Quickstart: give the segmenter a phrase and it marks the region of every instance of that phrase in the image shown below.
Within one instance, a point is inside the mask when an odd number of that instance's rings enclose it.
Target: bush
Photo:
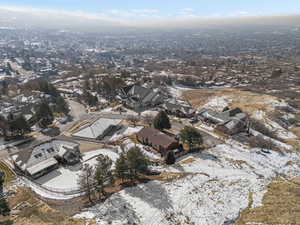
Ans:
[[[266,149],[273,150],[282,153],[280,149],[272,140],[263,138],[261,135],[257,135],[259,136],[252,136],[249,140],[249,144],[251,148],[255,148]]]

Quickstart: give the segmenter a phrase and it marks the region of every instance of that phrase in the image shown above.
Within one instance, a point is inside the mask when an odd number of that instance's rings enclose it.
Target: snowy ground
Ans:
[[[175,98],[179,98],[181,97],[183,92],[186,91],[190,90],[194,90],[196,89],[186,87],[182,87],[177,85],[174,83],[173,82],[172,86],[168,86],[168,90],[173,97]]]
[[[293,139],[297,138],[297,136],[288,130],[284,128],[277,123],[267,118],[267,117],[264,111],[259,110],[255,112],[254,111],[253,117],[259,120],[263,121],[267,128],[268,128],[272,131],[276,133],[278,136],[279,137],[283,139]],[[291,115],[293,115],[292,113]]]
[[[111,224],[115,225],[126,224],[133,224],[154,225],[159,224],[163,225],[184,224],[207,225],[216,225],[225,224],[236,219],[241,211],[248,206],[248,197],[250,192],[253,193],[253,206],[255,207],[261,204],[262,197],[266,190],[266,186],[275,176],[291,177],[300,175],[300,162],[299,155],[292,153],[282,155],[272,151],[271,154],[264,154],[257,149],[247,149],[236,145],[222,144],[210,149],[203,153],[190,155],[182,158],[180,162],[173,166],[166,169],[161,168],[161,170],[173,172],[192,173],[185,178],[168,183],[163,183],[156,181],[149,182],[145,184],[130,188],[127,188],[120,192],[115,194],[105,202],[88,209],[74,217],[87,218],[95,218],[99,224],[106,225]]]
[[[123,151],[128,151],[130,148],[135,147],[139,147],[144,154],[145,155],[150,159],[153,160],[157,160],[161,159],[159,155],[158,154],[151,151],[150,152],[150,147],[148,150],[146,149],[147,147],[143,145],[139,144],[136,144],[129,139],[128,139],[124,141],[122,145],[122,149],[121,147],[118,148],[118,152],[121,153]]]
[[[230,104],[232,100],[229,97],[225,96],[216,96],[214,97],[213,97],[203,106],[200,108],[207,108],[219,111],[221,111]]]
[[[110,141],[116,141],[121,139],[125,137],[127,137],[139,132],[143,127],[142,126],[139,126],[135,127],[127,127],[124,131],[123,129],[115,133],[110,139]]]
[[[47,188],[51,189],[58,191],[70,191],[77,190],[79,187],[77,182],[78,180],[78,176],[81,172],[82,164],[88,164],[94,166],[97,164],[97,156],[101,154],[106,155],[112,159],[114,162],[118,158],[118,154],[110,150],[102,149],[98,150],[84,153],[83,158],[83,162],[84,163],[75,165],[76,166],[61,167],[43,176],[36,180],[36,182]]]

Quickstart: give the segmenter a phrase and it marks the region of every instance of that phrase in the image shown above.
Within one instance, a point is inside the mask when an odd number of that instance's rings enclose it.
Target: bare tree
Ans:
[[[86,194],[89,199],[89,200],[92,204],[92,192],[95,182],[95,171],[93,167],[87,164],[84,164],[83,170],[79,176],[78,180],[78,184],[79,184],[81,189],[85,191]]]

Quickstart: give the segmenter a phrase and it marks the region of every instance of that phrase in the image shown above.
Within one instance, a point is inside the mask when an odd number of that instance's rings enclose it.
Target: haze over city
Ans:
[[[267,224],[296,225],[300,223],[300,0],[124,0],[0,0],[0,225],[232,225]]]
[[[215,0],[209,1],[202,0],[174,1],[169,0],[163,1],[139,1],[135,0],[129,1],[99,1],[93,0],[83,1],[79,0],[45,1],[30,0],[25,2],[16,0],[12,1],[4,0],[0,2],[0,9],[2,16],[0,14],[0,23],[4,25],[7,24],[13,24],[18,25],[26,23],[35,25],[48,24],[53,25],[63,23],[70,26],[74,25],[84,26],[85,24],[91,27],[116,26],[159,26],[182,26],[209,23],[211,24],[240,22],[239,18],[243,18],[246,23],[253,21],[255,23],[261,22],[260,17],[268,17],[267,22],[275,23],[281,20],[281,16],[284,16],[284,22],[292,22],[294,17],[298,19],[300,11],[300,5],[299,1],[295,0],[282,1],[278,0],[270,0],[238,1],[240,0],[224,1]],[[286,16],[295,16],[292,18],[286,18]]]

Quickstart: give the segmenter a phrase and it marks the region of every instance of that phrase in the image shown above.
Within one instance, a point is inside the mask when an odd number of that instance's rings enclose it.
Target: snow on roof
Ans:
[[[56,159],[52,158],[50,158],[48,159],[43,161],[28,168],[27,169],[28,172],[32,175],[33,175],[49,167],[57,164],[58,163]]]
[[[102,135],[110,126],[115,126],[119,124],[122,120],[118,119],[113,119],[101,118],[99,119],[90,125],[84,128],[73,134],[73,136],[75,136],[85,138],[90,138],[95,139]]]

